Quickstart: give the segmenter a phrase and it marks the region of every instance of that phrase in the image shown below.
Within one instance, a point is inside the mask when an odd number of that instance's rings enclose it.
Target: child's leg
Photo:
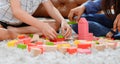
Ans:
[[[12,39],[16,38],[18,34],[29,34],[38,33],[42,33],[36,28],[31,26],[23,27],[14,27],[10,26],[6,28],[8,29],[6,29],[2,27],[4,26],[0,25],[0,34],[1,32],[0,36],[0,40]],[[49,25],[57,31],[58,31],[59,27],[60,27],[60,23],[54,22],[46,22],[50,24]]]
[[[60,27],[60,23],[56,22],[48,22],[51,27],[57,31],[58,31]]]
[[[21,27],[13,27],[9,26],[8,29],[8,30],[13,31],[19,34],[29,34],[38,33],[42,33],[36,28],[31,26]],[[59,27],[60,27],[60,23],[56,22],[47,22],[49,25],[57,31],[58,31]]]
[[[4,28],[5,26],[6,28],[7,24],[4,24],[4,23],[0,21],[0,40],[12,39],[16,37],[17,37],[17,33],[15,33],[15,32]]]

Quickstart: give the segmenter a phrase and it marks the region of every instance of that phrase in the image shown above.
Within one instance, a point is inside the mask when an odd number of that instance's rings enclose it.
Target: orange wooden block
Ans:
[[[22,39],[26,38],[26,35],[18,35],[18,39]]]

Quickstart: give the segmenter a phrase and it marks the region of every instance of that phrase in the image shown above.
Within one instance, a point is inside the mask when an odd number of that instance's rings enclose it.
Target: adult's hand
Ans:
[[[120,14],[118,14],[115,20],[113,25],[113,29],[114,31],[118,30],[120,33]]]
[[[78,22],[81,16],[84,12],[85,11],[85,7],[86,6],[82,5],[81,6],[71,9],[71,11],[70,11],[68,16],[69,20],[73,21],[74,20]],[[77,16],[77,18],[75,20],[74,17],[75,17]]]

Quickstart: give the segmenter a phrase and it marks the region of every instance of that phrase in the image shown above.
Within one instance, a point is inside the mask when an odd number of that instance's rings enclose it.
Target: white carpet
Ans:
[[[15,48],[8,48],[7,49],[6,44],[5,42],[7,41],[4,41],[0,42],[0,64],[120,64],[120,49],[112,50],[108,49],[110,50],[106,50],[102,52],[98,52],[94,50],[92,54],[88,55],[82,54],[76,54],[72,55],[66,54],[65,55],[61,53],[56,51],[57,52],[53,52],[45,53],[36,57],[32,57],[30,53],[27,52],[27,50],[23,50]]]

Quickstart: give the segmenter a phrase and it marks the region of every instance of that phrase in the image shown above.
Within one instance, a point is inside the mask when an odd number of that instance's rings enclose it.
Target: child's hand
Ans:
[[[49,39],[53,39],[57,38],[57,34],[55,30],[47,23],[44,23],[44,24],[40,30],[42,31],[43,35]]]
[[[66,38],[70,37],[72,34],[72,28],[68,25],[66,21],[62,21],[61,24],[62,35]]]

